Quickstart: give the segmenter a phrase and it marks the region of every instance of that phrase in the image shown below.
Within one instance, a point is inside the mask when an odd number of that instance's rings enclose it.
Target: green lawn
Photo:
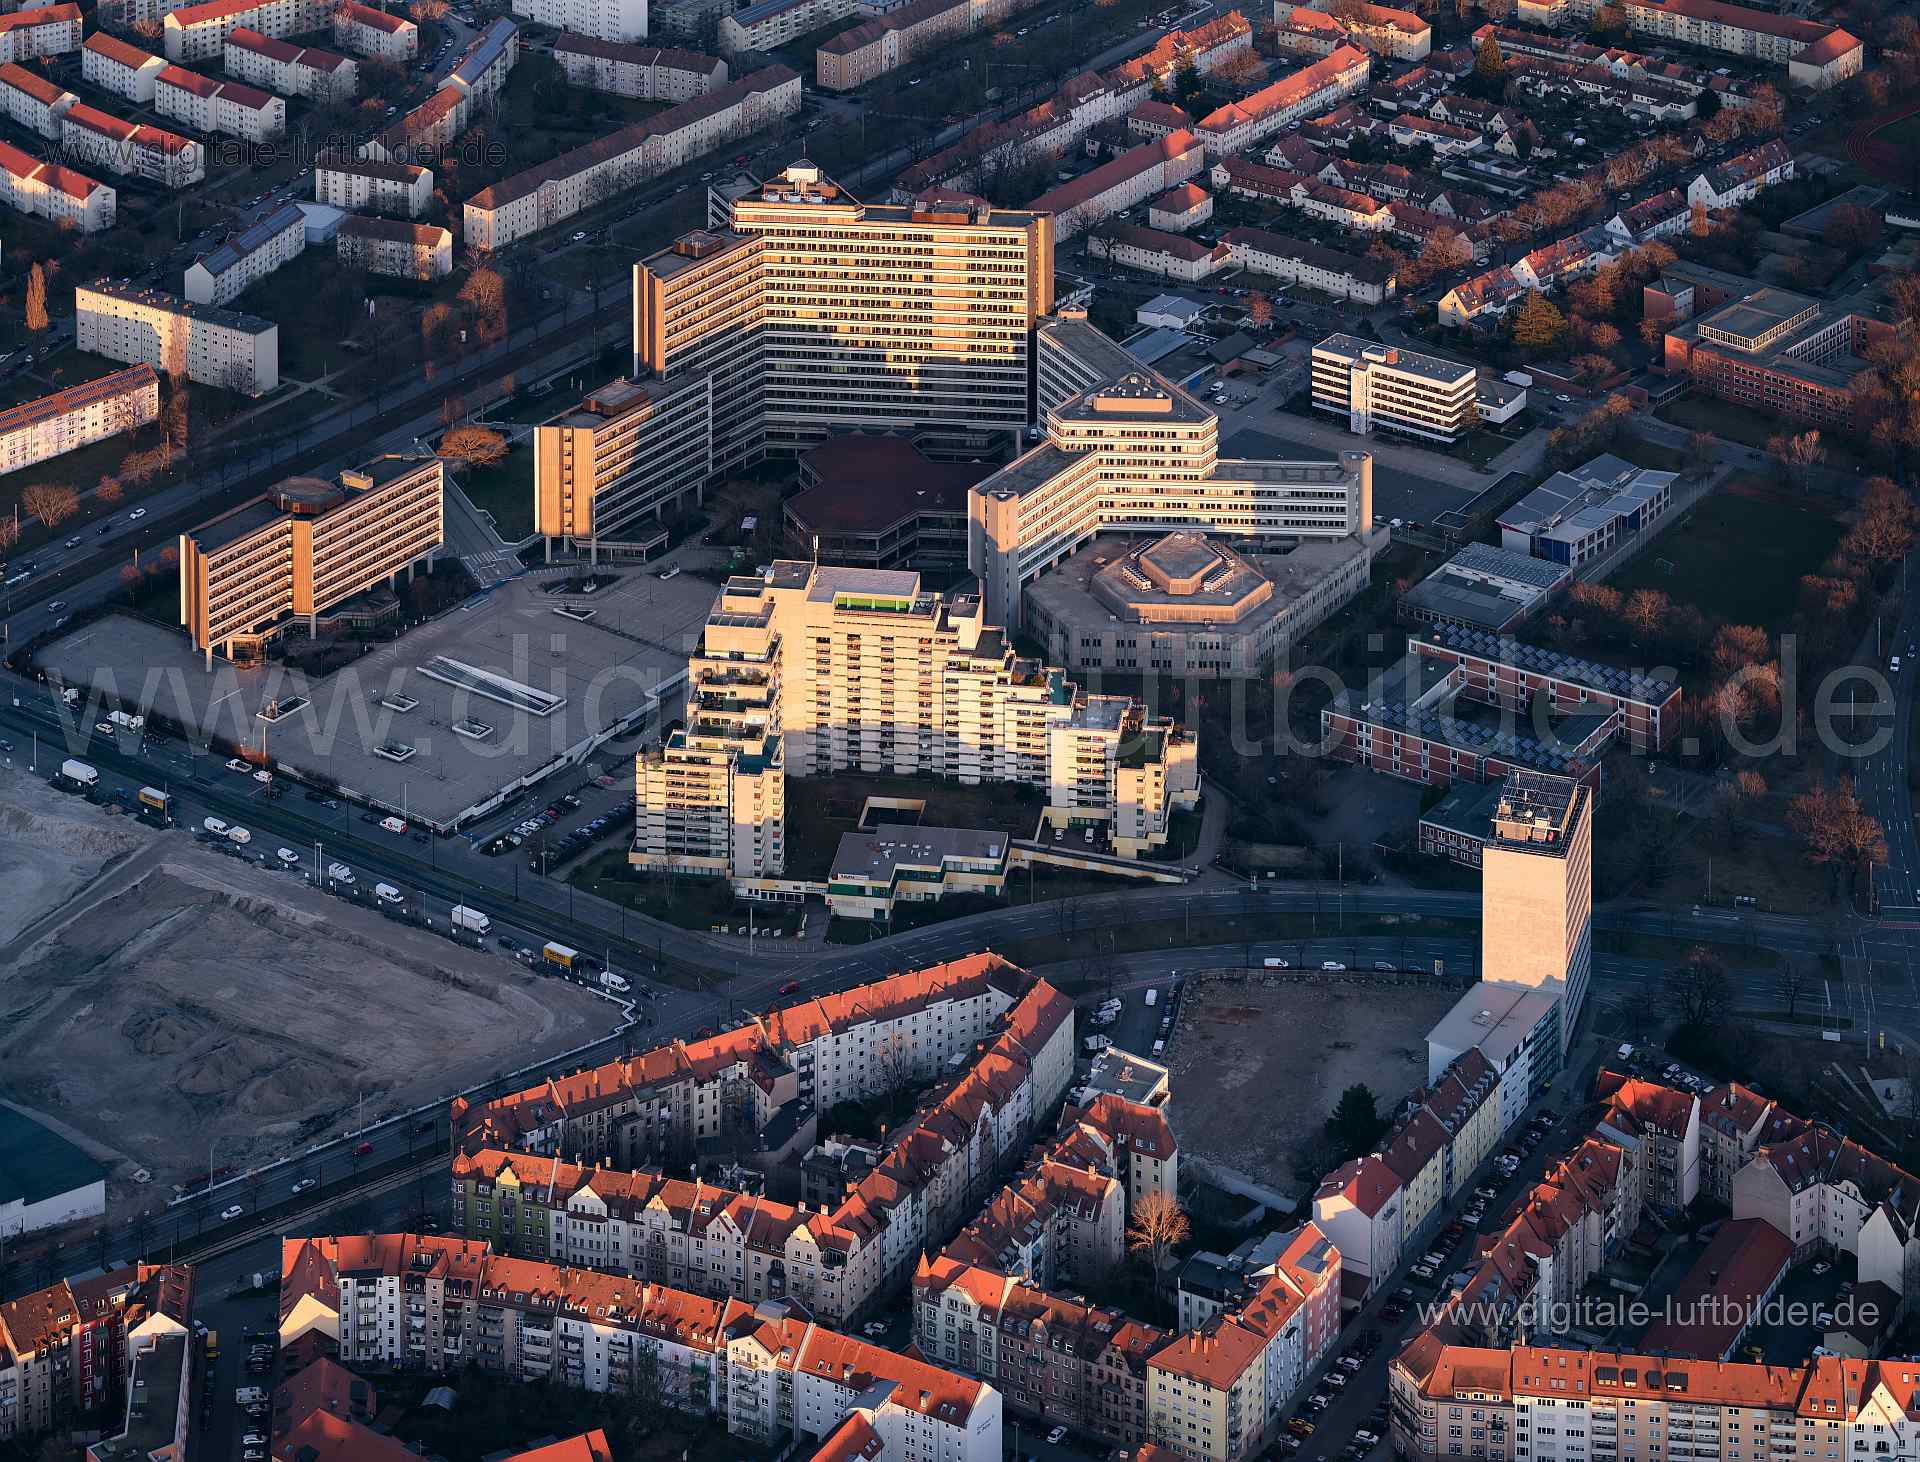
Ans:
[[[501,538],[510,543],[523,539],[534,532],[531,440],[527,439],[513,445],[502,462],[492,467],[460,470],[457,475],[461,488],[476,507],[493,514]]]
[[[1637,556],[1610,582],[1625,594],[1640,588],[1656,588],[1677,602],[1691,604],[1711,621],[1758,625],[1778,631],[1793,615],[1799,578],[1817,571],[1843,536],[1843,525],[1822,507],[1801,503],[1774,491],[1762,480],[1737,475],[1662,533],[1660,538]]]
[[[1654,412],[1659,418],[1692,430],[1707,430],[1720,437],[1765,452],[1771,437],[1799,429],[1792,423],[1768,416],[1741,405],[1705,396],[1688,395],[1660,407]],[[1849,469],[1861,466],[1864,461],[1838,433],[1823,429],[1820,438],[1828,453],[1828,466]]]

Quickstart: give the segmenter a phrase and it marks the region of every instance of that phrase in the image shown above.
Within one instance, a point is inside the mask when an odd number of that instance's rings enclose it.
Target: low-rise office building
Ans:
[[[273,38],[319,31],[327,25],[328,6],[320,0],[206,0],[166,12],[163,23],[164,47],[167,59],[176,63],[220,59],[227,39],[236,28],[244,27]]]
[[[298,206],[288,202],[244,229],[187,268],[183,283],[184,298],[198,305],[224,306],[238,297],[246,288],[304,252],[305,243],[305,218]]]
[[[117,196],[113,188],[68,168],[36,159],[11,144],[0,141],[0,201],[20,213],[43,217],[61,226],[70,226],[83,233],[96,233],[114,225]]]
[[[156,80],[153,103],[156,112],[202,132],[236,136],[259,143],[285,134],[285,103],[282,98],[236,81],[217,81],[177,66],[165,65]]]
[[[648,0],[513,0],[512,11],[523,19],[580,37],[615,43],[632,43],[645,40],[649,33]]]
[[[1402,623],[1412,626],[1451,625],[1506,635],[1539,609],[1556,592],[1572,580],[1571,567],[1524,552],[1476,542],[1468,545],[1402,596],[1397,609]]]
[[[410,218],[420,217],[430,202],[435,179],[430,169],[416,165],[355,158],[340,154],[324,154],[314,162],[314,195],[317,202],[348,212],[363,212]]]
[[[569,32],[556,38],[552,52],[571,85],[634,99],[677,103],[702,97],[727,84],[729,73],[726,61],[692,51],[605,40]]]
[[[111,436],[130,432],[158,418],[158,378],[151,366],[139,365],[0,411],[0,474],[15,471]]]
[[[68,154],[86,163],[172,189],[188,187],[205,179],[204,151],[199,143],[157,127],[126,122],[82,102],[66,108],[61,115],[61,138]]]
[[[278,387],[278,327],[274,323],[219,307],[201,306],[157,290],[117,285],[107,279],[77,288],[75,337],[78,348],[130,363],[144,362],[158,370],[172,369],[176,358],[183,360],[188,379],[254,397]]]
[[[896,905],[902,902],[937,902],[949,894],[969,893],[999,896],[1004,890],[1010,862],[1010,839],[1004,832],[881,823],[871,832],[850,832],[842,835],[828,874],[827,903],[831,917],[890,922]]]
[[[1138,541],[1110,535],[1097,538],[1025,588],[1025,622],[1052,659],[1070,670],[1135,674],[1161,672],[1185,679],[1241,678],[1254,676],[1366,587],[1378,539],[1356,535],[1333,542],[1303,542],[1282,553],[1242,553],[1200,531],[1183,530]]]
[[[1504,548],[1574,568],[1607,554],[1662,519],[1671,506],[1675,473],[1644,469],[1611,454],[1603,454],[1574,469],[1553,474],[1497,517]]]
[[[135,102],[144,104],[153,102],[158,78],[167,65],[166,61],[105,32],[97,32],[87,38],[81,50],[82,76],[87,82]]]
[[[0,64],[16,64],[37,58],[71,53],[82,49],[82,13],[79,5],[70,2],[15,10],[0,16]]]
[[[1314,345],[1312,356],[1312,387],[1314,408],[1344,416],[1349,430],[1363,436],[1381,428],[1450,444],[1476,423],[1476,369],[1471,366],[1338,333]]]
[[[333,13],[332,31],[335,44],[358,55],[403,65],[417,56],[419,47],[419,27],[406,17],[351,0],[345,0]]]
[[[444,539],[442,512],[443,470],[439,459],[383,456],[361,468],[341,472],[337,483],[317,478],[290,478],[259,497],[179,536],[181,622],[210,665],[215,649],[231,658],[237,648],[256,647],[280,631],[291,616],[314,618],[363,590],[431,561]]]
[[[418,224],[396,219],[354,215],[341,220],[335,236],[337,257],[343,265],[379,274],[424,281],[450,274],[453,262],[452,233],[441,226]]]
[[[334,52],[296,45],[267,35],[248,26],[235,26],[223,40],[224,69],[245,81],[281,94],[299,96],[322,102],[344,101],[354,96],[358,85],[357,62]]]

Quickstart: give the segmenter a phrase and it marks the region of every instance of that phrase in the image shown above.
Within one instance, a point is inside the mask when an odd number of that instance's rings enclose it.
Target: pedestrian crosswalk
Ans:
[[[461,560],[481,587],[488,587],[506,580],[523,571],[524,566],[516,554],[506,549],[496,549],[463,555]]]

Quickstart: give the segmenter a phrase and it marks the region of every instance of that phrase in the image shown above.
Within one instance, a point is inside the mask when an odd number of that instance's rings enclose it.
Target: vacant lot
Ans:
[[[1174,1089],[1173,1122],[1182,1150],[1294,1197],[1307,1191],[1292,1172],[1295,1150],[1316,1134],[1345,1088],[1357,1082],[1371,1087],[1383,1115],[1426,1078],[1426,1032],[1460,998],[1458,988],[1389,984],[1249,980],[1241,985],[1201,981],[1189,985],[1169,1058]]]
[[[210,1142],[218,1139],[218,1165],[236,1168],[281,1154],[351,1122],[363,1091],[366,1117],[410,1107],[580,1043],[614,1024],[613,1007],[570,984],[540,979],[496,954],[477,952],[314,891],[300,877],[210,852],[180,832],[154,833],[52,791],[35,779],[0,773],[0,822],[10,897],[0,950],[0,1095],[59,1118],[164,1184],[206,1169]]]
[[[1611,582],[1625,594],[1641,588],[1658,589],[1678,604],[1692,604],[1710,621],[1757,625],[1776,631],[1784,627],[1794,612],[1800,578],[1818,570],[1839,541],[1844,527],[1823,504],[1785,496],[1753,478],[1734,476],[1632,560]]]

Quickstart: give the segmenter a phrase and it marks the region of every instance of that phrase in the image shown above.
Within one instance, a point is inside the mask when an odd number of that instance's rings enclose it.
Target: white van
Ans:
[[[1157,1004],[1158,994],[1157,988],[1150,988],[1145,992],[1144,1004],[1148,1007],[1152,1007]]]
[[[1283,970],[1289,968],[1289,962],[1283,958],[1270,957],[1263,959],[1263,966],[1268,969],[1279,969]]]
[[[398,888],[392,885],[382,882],[375,885],[374,893],[377,900],[383,903],[392,904],[398,904],[404,902],[404,896]]]
[[[204,830],[215,836],[226,836],[230,828],[223,820],[213,816],[209,816],[204,819],[203,824]]]

